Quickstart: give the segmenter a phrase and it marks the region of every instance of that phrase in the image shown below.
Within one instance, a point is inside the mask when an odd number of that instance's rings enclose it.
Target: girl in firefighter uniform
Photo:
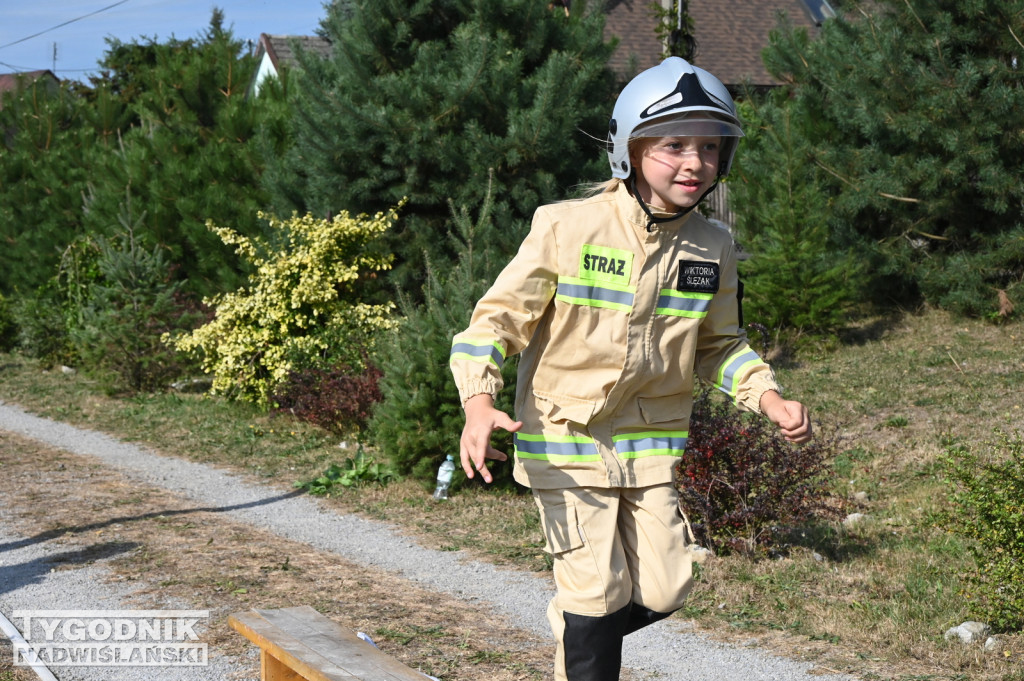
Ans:
[[[723,391],[742,409],[764,413],[793,442],[806,442],[812,434],[807,411],[800,403],[783,399],[769,367],[748,345],[739,320],[736,256],[731,236],[693,210],[728,172],[742,130],[731,98],[719,79],[675,56],[633,78],[618,97],[609,126],[608,153],[613,177],[592,197],[540,207],[522,247],[474,309],[470,326],[452,340],[451,366],[467,417],[461,440],[461,461],[467,476],[492,481],[484,460],[507,458],[489,444],[492,431],[502,429],[515,433],[514,479],[533,489],[558,589],[547,610],[556,641],[555,678],[559,681],[613,681],[619,678],[622,637],[681,608],[692,585],[690,538],[673,483],[675,466],[686,446],[695,376]],[[503,361],[520,352],[514,418],[494,408]]]

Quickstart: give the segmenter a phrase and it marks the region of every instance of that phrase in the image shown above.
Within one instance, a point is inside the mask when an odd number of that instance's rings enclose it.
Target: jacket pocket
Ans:
[[[558,555],[580,547],[584,545],[575,504],[570,503],[544,504],[540,519],[545,539],[545,551],[553,555]]]
[[[683,394],[676,394],[667,396],[647,398],[643,397],[637,398],[643,418],[647,424],[655,424],[683,420],[688,417],[686,409],[690,402],[685,399]]]
[[[551,423],[560,423],[571,422],[585,425],[589,423],[594,413],[596,404],[594,401],[560,395],[542,391],[532,391],[539,408]]]

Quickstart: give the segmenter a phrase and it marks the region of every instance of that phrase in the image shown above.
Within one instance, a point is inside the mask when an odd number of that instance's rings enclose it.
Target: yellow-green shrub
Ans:
[[[375,253],[368,247],[397,220],[397,207],[384,214],[351,216],[346,211],[331,220],[295,216],[285,221],[260,213],[275,233],[274,246],[208,222],[207,226],[254,267],[247,287],[203,301],[215,309],[215,319],[188,334],[170,339],[178,350],[197,356],[206,372],[214,376],[212,391],[267,406],[273,389],[303,362],[337,353],[335,345],[349,338],[364,340],[392,325],[393,303],[374,305],[360,302],[358,284],[362,276],[390,268],[391,256]]]

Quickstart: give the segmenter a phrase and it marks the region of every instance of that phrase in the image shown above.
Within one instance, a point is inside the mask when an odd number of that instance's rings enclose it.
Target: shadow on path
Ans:
[[[3,576],[0,580],[0,594],[16,591],[22,587],[43,582],[48,574],[59,566],[83,566],[98,560],[102,560],[135,550],[142,545],[137,542],[109,541],[90,545],[80,549],[45,555],[23,563],[3,566]]]
[[[19,549],[33,544],[45,542],[69,534],[76,534],[101,529],[116,524],[162,517],[166,517],[203,512],[220,513],[272,504],[284,500],[305,494],[305,490],[296,490],[291,492],[249,502],[220,507],[198,507],[194,508],[156,511],[135,516],[124,516],[84,525],[57,528],[39,533],[31,537],[0,543],[0,553]]]

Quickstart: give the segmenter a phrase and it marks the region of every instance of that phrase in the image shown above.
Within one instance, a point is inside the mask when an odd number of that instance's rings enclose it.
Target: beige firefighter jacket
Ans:
[[[506,358],[520,352],[514,417],[525,424],[515,436],[515,479],[537,489],[576,487],[641,487],[673,481],[673,469],[686,444],[696,374],[731,397],[740,408],[757,412],[763,392],[778,388],[770,369],[749,347],[738,323],[736,259],[731,235],[694,212],[678,220],[652,225],[622,183],[614,190],[587,199],[544,206],[536,211],[530,232],[519,251],[475,307],[469,328],[454,337],[450,365],[463,402],[480,393],[497,394],[502,386],[500,370]]]

